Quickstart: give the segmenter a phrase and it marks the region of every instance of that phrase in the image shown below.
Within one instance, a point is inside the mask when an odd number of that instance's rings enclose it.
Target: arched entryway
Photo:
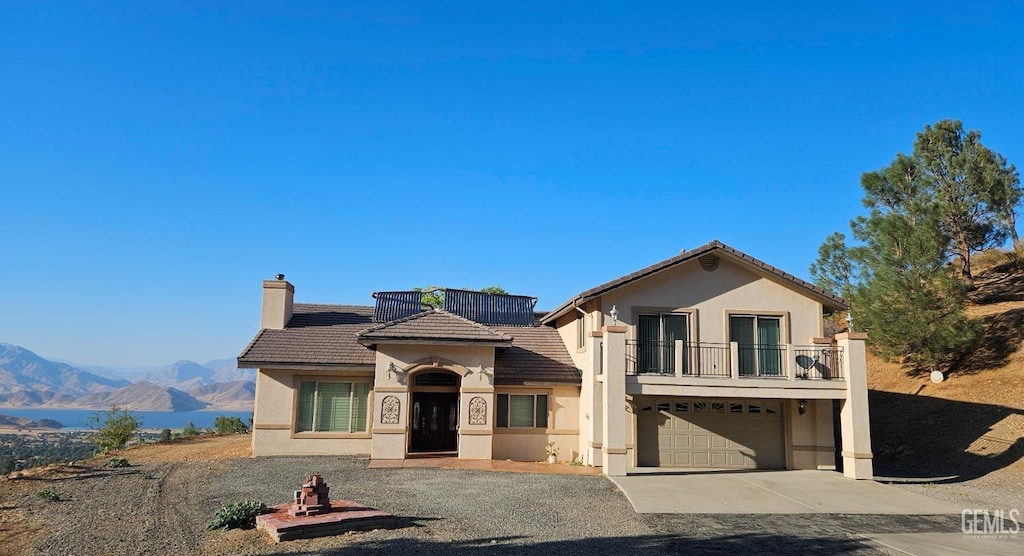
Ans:
[[[413,453],[458,453],[459,396],[460,375],[440,369],[428,369],[413,374],[410,378],[411,400],[409,422],[409,441],[408,452]]]

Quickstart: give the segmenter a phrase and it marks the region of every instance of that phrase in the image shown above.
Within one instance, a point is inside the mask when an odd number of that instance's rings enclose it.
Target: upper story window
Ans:
[[[689,372],[689,351],[686,347],[690,340],[689,334],[690,326],[689,319],[691,315],[684,313],[663,313],[659,314],[638,314],[636,331],[637,357],[637,373],[655,373],[674,374],[678,365],[683,375]],[[684,343],[681,360],[677,361],[675,343],[678,339]]]
[[[576,320],[577,328],[577,349],[585,349],[586,337],[585,316],[583,313],[579,313]]]
[[[739,369],[739,376],[782,376],[783,347],[782,342],[782,318],[778,316],[748,315],[730,315],[729,320],[730,341],[738,343]]]

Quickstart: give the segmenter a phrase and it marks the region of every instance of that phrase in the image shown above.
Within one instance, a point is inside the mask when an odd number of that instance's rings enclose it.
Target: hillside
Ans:
[[[985,481],[1008,481],[1009,488],[1024,491],[1024,351],[1024,274],[1004,264],[979,274],[968,310],[969,317],[981,319],[986,329],[980,346],[955,364],[942,383],[932,383],[927,374],[868,355],[868,374],[873,448],[877,473],[897,477],[942,476],[947,483],[977,479]]]
[[[247,380],[235,380],[237,381],[200,386],[191,389],[187,392],[197,399],[220,409],[238,411],[252,411],[254,406],[255,383]]]
[[[55,430],[63,428],[63,424],[57,421],[49,419],[34,420],[29,418],[8,416],[9,415],[0,415],[0,430],[7,429],[24,429],[47,430]]]
[[[128,380],[107,378],[68,365],[47,360],[25,348],[5,343],[0,343],[0,394],[11,394],[21,391],[38,393],[42,398],[49,399],[44,392],[58,392],[70,396],[79,396],[123,387],[130,384]]]
[[[93,409],[101,409],[108,408],[113,404],[136,410],[171,411],[192,411],[206,409],[208,404],[198,400],[187,393],[177,389],[159,386],[145,381],[141,381],[111,392],[102,392],[80,397],[64,407],[77,407]]]

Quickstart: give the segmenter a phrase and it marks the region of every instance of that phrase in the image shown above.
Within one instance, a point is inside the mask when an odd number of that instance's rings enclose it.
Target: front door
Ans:
[[[458,393],[414,392],[412,396],[411,437],[410,446],[410,452],[440,452],[457,450],[458,398]]]

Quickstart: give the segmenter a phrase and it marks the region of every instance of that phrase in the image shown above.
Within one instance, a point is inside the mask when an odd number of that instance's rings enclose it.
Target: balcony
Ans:
[[[844,381],[842,365],[842,348],[824,345],[791,345],[771,346],[741,345],[735,342],[727,343],[685,342],[679,340],[672,342],[626,340],[626,375],[633,376],[723,379],[835,381]]]

